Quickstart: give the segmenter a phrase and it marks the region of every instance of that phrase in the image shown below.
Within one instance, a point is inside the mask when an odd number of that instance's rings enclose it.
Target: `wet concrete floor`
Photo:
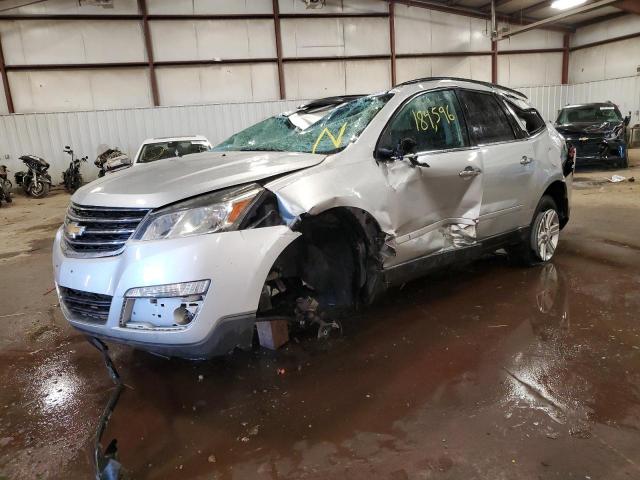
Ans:
[[[509,479],[638,479],[640,470],[640,238],[631,234],[626,218],[639,214],[578,206],[570,227],[564,231],[554,263],[529,269],[513,267],[499,254],[464,267],[407,284],[346,323],[343,337],[323,344],[306,337],[277,352],[238,353],[223,359],[197,363],[164,359],[118,347],[111,350],[126,386],[104,438],[117,438],[122,465],[137,479]],[[98,418],[114,387],[97,351],[63,322],[50,292],[50,247],[44,245],[26,257],[17,257],[0,265],[0,385],[0,479],[60,479],[93,478],[92,444]],[[596,229],[600,217],[608,220],[606,232]]]

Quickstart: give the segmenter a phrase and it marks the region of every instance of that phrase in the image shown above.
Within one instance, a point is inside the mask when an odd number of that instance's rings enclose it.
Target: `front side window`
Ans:
[[[402,106],[387,126],[380,138],[378,148],[398,152],[400,143],[405,139],[410,138],[416,142],[416,152],[423,152],[454,149],[467,146],[466,130],[461,110],[455,95],[452,90],[430,92],[417,96]]]
[[[280,115],[266,119],[234,135],[214,148],[215,151],[279,151],[330,154],[344,149],[349,143],[357,139],[366,127],[392,96],[391,94],[365,96],[327,109],[315,111],[302,111],[289,115]]]
[[[622,122],[622,116],[618,109],[612,105],[592,105],[590,106],[580,106],[564,108],[560,113],[557,122],[558,124],[581,123],[593,123],[616,122]]]
[[[493,94],[468,90],[460,90],[458,94],[466,114],[466,117],[471,139],[476,144],[487,144],[514,140],[515,136],[514,132],[506,115]]]

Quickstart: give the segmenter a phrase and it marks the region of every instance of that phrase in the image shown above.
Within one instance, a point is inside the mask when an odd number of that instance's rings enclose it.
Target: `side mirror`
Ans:
[[[392,149],[384,147],[379,147],[374,156],[376,160],[385,162],[400,159],[406,156],[415,154],[417,143],[413,138],[406,137],[399,141],[396,149]]]
[[[385,162],[393,160],[395,152],[391,149],[382,147],[376,151],[375,156],[376,160]]]
[[[398,149],[400,154],[403,156],[416,153],[417,143],[414,139],[409,137],[404,137],[399,143]]]
[[[623,121],[625,126],[628,126],[631,120],[631,116],[629,115],[627,115],[627,116],[623,118],[625,119]]]

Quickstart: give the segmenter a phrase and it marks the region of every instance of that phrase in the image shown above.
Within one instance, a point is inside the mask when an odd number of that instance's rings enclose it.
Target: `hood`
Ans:
[[[598,122],[594,123],[590,122],[580,122],[556,125],[556,130],[564,136],[569,135],[573,136],[577,135],[581,135],[590,137],[595,136],[603,136],[612,133],[615,128],[623,124],[620,120],[615,122]]]
[[[71,198],[74,203],[90,206],[156,208],[182,199],[241,184],[252,182],[316,165],[322,162],[327,155],[291,152],[257,152],[207,152],[138,165],[134,168],[128,168],[103,177],[80,188]]]

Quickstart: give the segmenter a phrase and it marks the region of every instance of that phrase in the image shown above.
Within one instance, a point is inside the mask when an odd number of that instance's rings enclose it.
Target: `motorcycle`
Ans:
[[[102,177],[107,173],[111,173],[121,169],[130,167],[132,162],[129,157],[117,148],[111,148],[101,144],[98,151],[103,153],[99,153],[94,163],[99,169],[98,178]]]
[[[89,156],[81,157],[75,157],[74,152],[69,146],[65,146],[64,152],[71,156],[71,161],[68,169],[63,172],[63,181],[66,192],[73,193],[83,184],[83,178],[80,169],[81,162],[86,162],[88,157]]]
[[[0,165],[0,207],[1,205],[2,199],[8,203],[12,203],[11,193],[12,187],[12,183],[7,177],[8,171],[5,165]]]
[[[47,195],[51,187],[52,181],[50,176],[47,172],[50,166],[43,158],[33,155],[26,155],[19,157],[27,167],[27,171],[16,172],[15,177],[17,185],[22,187],[25,193],[35,198],[42,198]]]

